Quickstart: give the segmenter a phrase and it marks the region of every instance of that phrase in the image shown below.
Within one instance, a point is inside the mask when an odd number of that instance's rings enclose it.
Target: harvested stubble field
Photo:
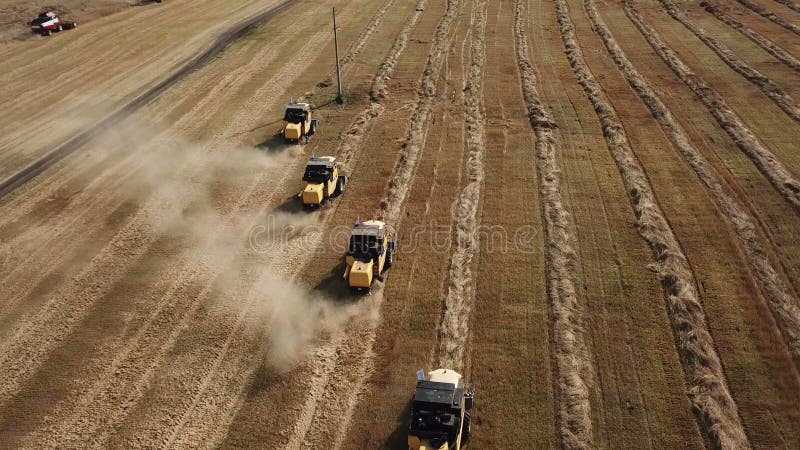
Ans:
[[[0,3],[0,109],[0,447],[96,447],[404,448],[416,369],[457,369],[477,392],[470,448],[799,448],[800,435],[800,6],[792,0],[264,0],[66,1]],[[342,240],[357,217],[384,219],[398,234],[400,254],[388,276],[367,295],[352,295],[343,284]],[[313,154],[338,156],[352,177],[345,195],[315,211],[303,210],[295,198],[306,159]],[[290,146],[276,135],[285,103],[291,97],[312,101],[322,126],[308,145]],[[26,35],[24,24],[43,7],[60,9],[81,27],[46,38]],[[345,102],[336,104],[330,7],[336,5]]]

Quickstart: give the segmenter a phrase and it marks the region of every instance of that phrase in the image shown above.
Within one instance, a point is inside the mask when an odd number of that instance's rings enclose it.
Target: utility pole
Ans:
[[[340,104],[343,103],[343,97],[341,81],[341,72],[339,59],[338,38],[338,34],[336,25],[336,21],[335,6],[333,9],[333,21],[334,35],[335,49],[336,61],[337,83],[337,93],[336,102]]]

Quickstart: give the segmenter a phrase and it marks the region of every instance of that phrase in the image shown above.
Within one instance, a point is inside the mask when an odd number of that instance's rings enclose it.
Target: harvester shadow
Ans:
[[[271,126],[277,125],[283,121],[283,119],[278,119],[267,123],[261,124],[250,129],[231,134],[230,137],[233,137],[242,135],[247,134],[266,127]]]
[[[389,436],[386,442],[386,448],[393,449],[402,449],[404,450],[408,448],[407,440],[409,427],[409,420],[411,413],[412,402],[410,397],[402,409],[396,422],[398,425]]]
[[[351,302],[356,301],[367,293],[363,293],[353,292],[342,277],[345,270],[345,264],[343,261],[333,267],[329,274],[313,288],[315,292],[319,293],[329,300],[336,302]]]
[[[296,195],[292,195],[285,198],[283,202],[274,209],[275,212],[278,212],[290,214],[301,214],[314,211],[310,210],[302,205],[302,200]]]
[[[274,134],[256,146],[257,148],[267,154],[275,154],[284,152],[288,148],[281,134]]]

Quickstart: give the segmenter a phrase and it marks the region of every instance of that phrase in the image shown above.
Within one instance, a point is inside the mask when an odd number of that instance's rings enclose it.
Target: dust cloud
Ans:
[[[342,329],[350,318],[363,308],[357,304],[337,302],[291,279],[291,273],[301,268],[288,266],[284,260],[289,249],[306,231],[319,223],[319,214],[292,208],[288,211],[269,209],[270,195],[279,188],[276,181],[304,156],[300,147],[267,149],[215,142],[194,142],[148,124],[127,121],[125,125],[105,133],[96,149],[136,148],[118,163],[137,169],[137,175],[124,186],[127,195],[135,199],[152,228],[170,243],[171,258],[182,258],[187,268],[198,270],[202,275],[201,283],[213,282],[216,289],[229,297],[217,304],[221,318],[240,317],[248,337],[266,336],[266,363],[278,370],[290,370],[320,335]],[[262,227],[271,235],[264,247],[255,246],[248,239],[256,227]],[[265,185],[269,187],[260,198]]]

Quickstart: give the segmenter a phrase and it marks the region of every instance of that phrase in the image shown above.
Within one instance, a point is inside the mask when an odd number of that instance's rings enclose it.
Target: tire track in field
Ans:
[[[617,164],[636,216],[639,233],[652,249],[655,262],[652,267],[656,272],[665,291],[668,313],[690,387],[689,397],[699,417],[703,429],[716,445],[723,448],[750,448],[750,444],[740,420],[737,406],[729,391],[723,368],[707,325],[694,273],[661,208],[644,171],[631,147],[620,119],[611,103],[585,62],[565,0],[555,0],[558,20],[568,57],[576,78],[593,106],[601,124],[608,148]],[[591,10],[598,16],[592,0],[584,0],[587,13]]]
[[[789,116],[795,121],[800,122],[800,108],[792,97],[765,75],[753,68],[737,56],[724,44],[709,34],[693,20],[677,8],[673,0],[658,0],[669,15],[689,30],[717,55],[731,68],[757,87]]]
[[[700,4],[706,11],[725,24],[741,33],[765,51],[789,67],[796,71],[800,72],[800,60],[795,57],[774,42],[725,13],[716,5],[708,1],[702,0]]]
[[[537,88],[537,76],[529,58],[525,21],[527,12],[521,0],[517,0],[515,16],[515,50],[521,76],[523,97],[525,101],[530,122],[536,137],[535,149],[537,160],[539,190],[543,200],[543,216],[546,227],[546,243],[545,254],[547,270],[547,289],[551,307],[556,373],[556,388],[559,398],[557,407],[559,428],[562,446],[572,449],[594,448],[588,376],[590,361],[583,328],[583,308],[579,301],[575,286],[576,254],[572,246],[576,242],[575,233],[563,204],[558,162],[558,139],[555,131],[558,127],[542,101]]]
[[[369,372],[374,357],[373,347],[380,318],[380,308],[384,299],[383,286],[379,286],[373,291],[369,300],[372,313],[363,320],[354,323],[342,346],[337,352],[344,363],[336,364],[327,384],[312,384],[309,388],[309,393],[325,400],[317,406],[312,426],[299,441],[302,446],[340,448],[345,438],[352,415]],[[452,37],[453,25],[461,10],[462,4],[460,0],[448,0],[445,13],[437,25],[419,91],[420,98],[408,129],[403,147],[389,184],[389,188],[376,215],[390,225],[398,226],[401,219],[400,213],[414,175],[419,157],[425,146],[431,110],[437,94],[436,86]]]
[[[623,0],[624,11],[629,18],[655,51],[661,58],[695,94],[707,108],[711,114],[742,151],[751,159],[756,166],[793,207],[800,213],[800,182],[795,177],[756,136],[741,120],[720,95],[702,78],[691,70],[677,55],[672,49],[668,47],[653,28],[643,20],[631,0]]]
[[[594,0],[584,0],[587,13],[593,28],[603,41],[605,46],[615,63],[626,79],[628,83],[648,108],[672,144],[680,153],[710,193],[728,225],[736,234],[744,250],[748,265],[755,278],[756,282],[780,328],[782,336],[794,357],[796,365],[800,360],[800,310],[797,295],[786,281],[786,276],[774,268],[770,260],[768,249],[774,252],[772,243],[759,236],[757,223],[749,209],[729,193],[730,188],[723,185],[715,171],[699,150],[692,145],[686,132],[644,77],[640,74],[625,54],[595,7]]]
[[[470,334],[469,329],[472,307],[475,300],[475,282],[472,270],[479,243],[478,228],[480,224],[477,216],[480,209],[484,175],[484,160],[486,151],[484,124],[485,120],[483,95],[484,69],[486,54],[486,45],[487,1],[476,2],[473,8],[472,29],[470,47],[471,60],[465,89],[466,139],[467,154],[466,169],[467,182],[455,204],[453,219],[456,225],[456,247],[451,259],[448,282],[445,296],[442,301],[444,309],[439,329],[439,367],[455,370],[462,369],[464,351]]]
[[[786,20],[765,8],[748,0],[736,0],[741,4],[759,15],[792,32],[800,36],[800,27]]]

